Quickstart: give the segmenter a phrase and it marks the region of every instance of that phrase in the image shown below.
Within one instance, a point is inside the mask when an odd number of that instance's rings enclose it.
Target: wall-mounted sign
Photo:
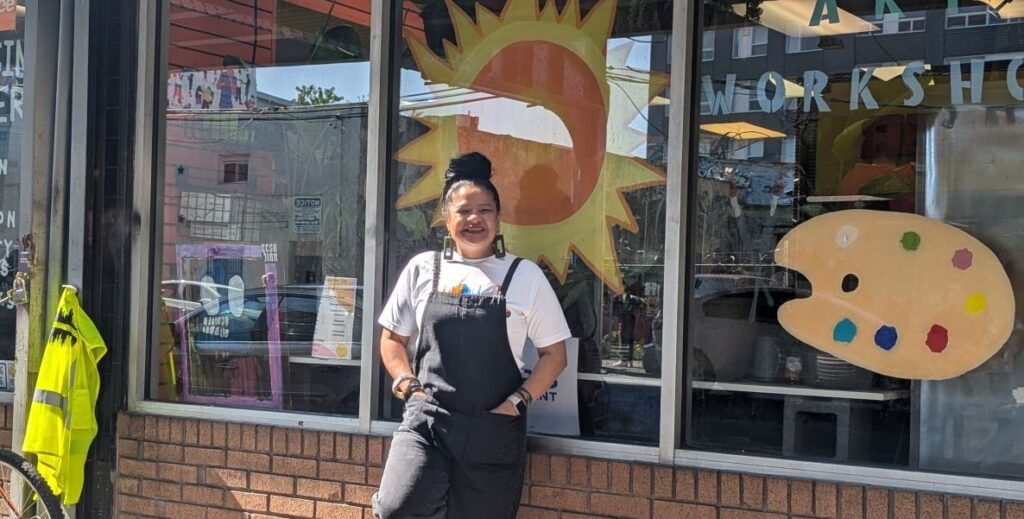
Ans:
[[[571,436],[580,436],[577,386],[578,338],[566,339],[567,366],[544,395],[535,395],[535,402],[529,407],[528,424],[528,432],[535,434],[549,434]],[[524,350],[525,367],[523,371],[524,378],[529,376],[538,359],[536,350],[528,348]]]
[[[292,229],[295,234],[319,234],[321,230],[322,220],[322,197],[294,197],[293,201],[292,216]]]

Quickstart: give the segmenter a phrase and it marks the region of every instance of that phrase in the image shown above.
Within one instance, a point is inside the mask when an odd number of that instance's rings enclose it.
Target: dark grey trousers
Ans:
[[[428,398],[414,397],[406,406],[402,423],[394,435],[379,491],[373,498],[373,513],[382,519],[439,518],[465,519],[482,518],[488,519],[515,518],[521,495],[525,466],[525,418],[517,419],[481,411],[472,414],[450,413]]]

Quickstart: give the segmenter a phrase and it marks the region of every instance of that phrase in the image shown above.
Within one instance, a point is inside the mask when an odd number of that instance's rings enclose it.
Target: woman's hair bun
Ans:
[[[471,152],[456,157],[451,160],[445,174],[444,180],[446,185],[450,185],[460,180],[480,180],[489,181],[492,175],[492,169],[490,160],[485,156],[478,152]]]

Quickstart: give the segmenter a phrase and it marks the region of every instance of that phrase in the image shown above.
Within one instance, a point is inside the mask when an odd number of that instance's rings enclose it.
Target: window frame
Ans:
[[[892,13],[887,13],[880,18],[873,16],[864,19],[880,28],[877,30],[857,33],[856,37],[901,35],[925,32],[927,29],[927,17],[923,14],[917,13],[913,16],[903,15],[899,15]],[[910,30],[901,30],[900,26],[905,23],[910,23]],[[886,24],[892,24],[896,30],[886,30]],[[913,29],[919,23],[922,25],[920,29]]]
[[[750,26],[746,27],[740,27],[733,30],[732,43],[732,59],[749,59],[753,58],[766,57],[768,53],[768,48],[770,41],[770,31],[767,27],[761,26]],[[748,29],[751,30],[749,50],[750,54],[747,56],[741,56],[739,51],[741,42],[741,31]],[[756,43],[756,34],[764,34],[764,43]],[[755,48],[764,46],[764,53],[760,54],[755,53]]]
[[[914,490],[1024,500],[1024,481],[953,475],[918,470],[882,468],[702,451],[682,447],[685,409],[689,404],[691,382],[687,370],[686,317],[688,286],[689,195],[698,145],[691,137],[697,133],[700,81],[700,65],[693,31],[701,31],[699,5],[680,0],[673,4],[672,58],[670,98],[677,101],[669,106],[668,141],[689,144],[668,147],[667,168],[667,174],[663,343],[659,436],[658,446],[641,446],[584,439],[531,436],[528,441],[532,450],[582,456],[799,479],[812,479]],[[158,330],[151,325],[155,310],[151,297],[160,292],[154,262],[162,237],[155,232],[163,193],[163,175],[135,175],[132,190],[142,232],[133,232],[129,334],[128,411],[144,414],[247,423],[378,436],[391,435],[399,424],[377,419],[381,368],[377,340],[381,328],[371,319],[365,319],[361,339],[365,346],[361,359],[359,412],[357,417],[218,407],[146,400],[145,392],[150,346],[158,341]],[[391,166],[389,113],[397,109],[386,95],[398,72],[393,45],[399,45],[401,1],[377,3],[371,18],[370,81],[368,127],[364,267],[364,311],[377,315],[384,303],[385,226],[388,176]],[[166,67],[169,0],[140,3],[135,108],[134,171],[143,172],[163,164],[163,128],[159,125],[161,101],[166,96],[161,67]]]

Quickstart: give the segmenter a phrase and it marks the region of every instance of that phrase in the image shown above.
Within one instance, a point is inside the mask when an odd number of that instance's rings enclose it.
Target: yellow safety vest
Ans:
[[[65,287],[58,305],[56,318],[45,349],[30,408],[23,448],[23,452],[36,454],[38,471],[49,484],[56,494],[62,495],[64,505],[78,503],[84,482],[84,469],[89,447],[98,430],[95,414],[95,408],[100,382],[97,364],[107,351],[105,344],[92,321],[81,308],[75,292]]]

